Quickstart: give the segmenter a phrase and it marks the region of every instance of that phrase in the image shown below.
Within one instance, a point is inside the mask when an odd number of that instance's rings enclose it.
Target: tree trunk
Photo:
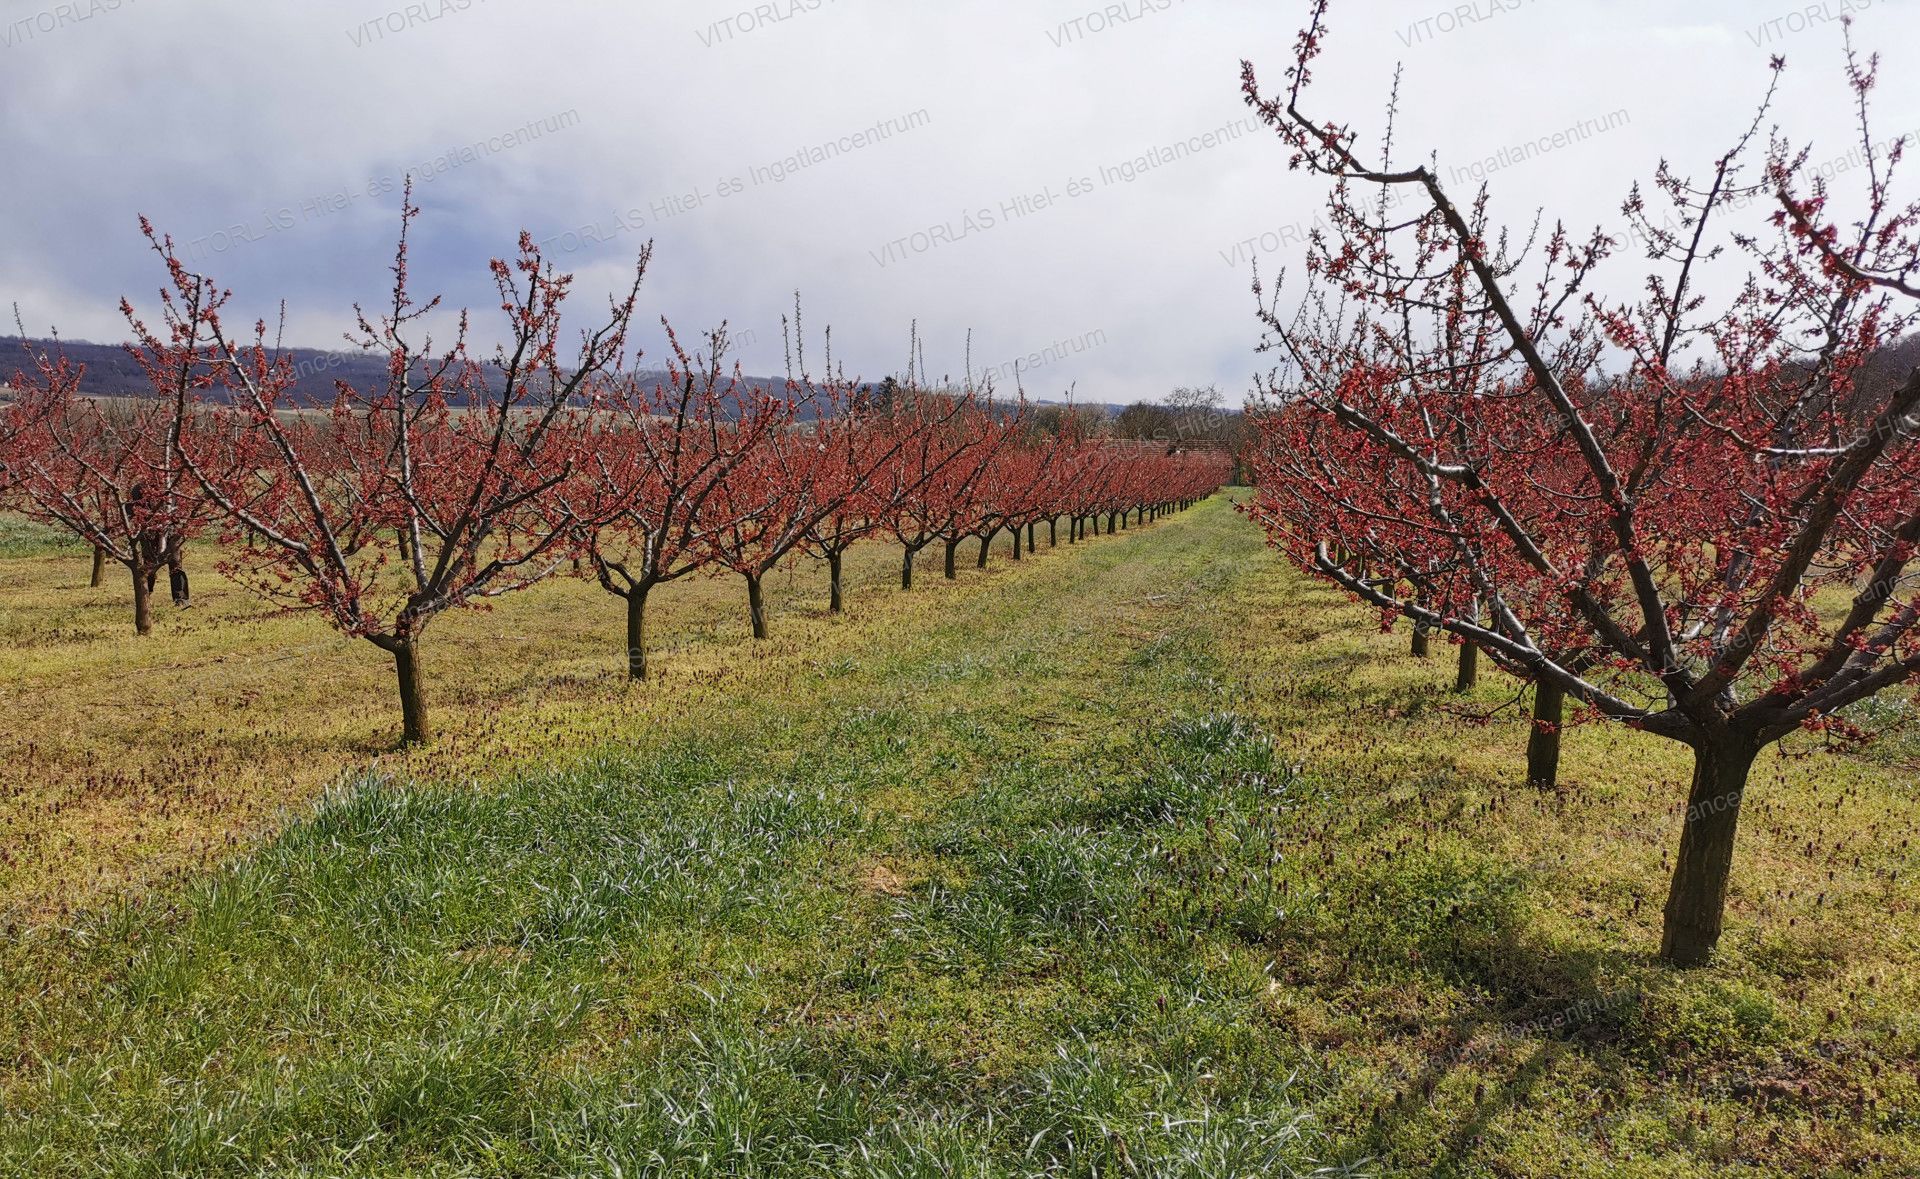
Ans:
[[[1022,557],[1022,529],[1016,525],[1010,529],[1011,535],[1011,556],[1014,561],[1020,561]]]
[[[1556,786],[1560,757],[1565,694],[1562,688],[1543,680],[1536,684],[1527,755],[1529,784],[1547,790]]]
[[[89,588],[99,588],[104,585],[105,573],[106,553],[104,549],[95,546],[92,555],[92,563]]]
[[[1027,549],[1030,554],[1037,550],[1037,520],[1030,521],[1027,527]]]
[[[1460,649],[1456,681],[1454,692],[1462,694],[1470,692],[1477,686],[1478,676],[1478,661],[1479,651],[1476,645],[1469,641],[1463,641]]]
[[[769,630],[760,575],[747,573],[746,578],[753,637],[759,641],[769,638]]]
[[[993,534],[989,533],[980,537],[976,567],[983,569],[987,567],[990,553],[990,546]]]
[[[394,641],[390,648],[394,658],[403,720],[402,744],[406,746],[423,745],[431,739],[417,649],[412,640]]]
[[[902,591],[911,591],[913,583],[913,573],[916,554],[916,548],[908,547],[904,549],[902,562],[901,587]]]
[[[134,601],[134,620],[137,634],[141,636],[150,636],[152,629],[151,597],[153,576],[147,571],[136,565],[131,567]]]
[[[190,606],[190,581],[182,563],[177,558],[169,563],[169,586],[172,603],[175,607],[184,608]]]
[[[1454,692],[1458,694],[1467,694],[1477,686],[1479,653],[1477,646],[1469,640],[1462,640],[1458,663],[1458,667]],[[1475,598],[1472,604],[1471,621],[1477,624],[1480,619],[1481,612],[1479,599]]]
[[[1049,527],[1049,534],[1050,548],[1055,548],[1058,546],[1057,525],[1057,517],[1052,517],[1048,519]]]
[[[1431,648],[1431,632],[1425,623],[1415,620],[1413,624],[1413,631],[1410,650],[1412,657],[1424,659],[1429,657]],[[1426,608],[1429,600],[1425,593],[1417,593],[1414,600],[1416,606]]]
[[[646,604],[651,585],[636,585],[630,587],[626,595],[627,613],[627,661],[628,675],[631,680],[642,681],[648,677],[646,616]]]
[[[1739,736],[1705,737],[1695,751],[1695,772],[1664,917],[1661,958],[1677,966],[1690,967],[1707,962],[1721,934],[1740,807],[1751,767],[1759,752],[1754,742]]]
[[[830,576],[830,613],[838,614],[844,612],[844,592],[842,575],[843,567],[843,554],[837,551],[829,554],[828,561]]]
[[[958,539],[952,539],[945,542],[944,567],[944,578],[953,581],[956,577],[956,554],[959,543]]]

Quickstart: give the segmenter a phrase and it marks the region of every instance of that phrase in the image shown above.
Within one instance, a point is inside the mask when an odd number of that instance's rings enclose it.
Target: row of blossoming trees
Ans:
[[[506,340],[486,361],[471,352],[463,313],[451,342],[436,347],[425,326],[438,301],[416,301],[409,288],[406,232],[418,210],[405,204],[390,301],[374,313],[357,310],[357,344],[388,359],[385,385],[364,389],[342,382],[328,404],[303,404],[295,395],[297,368],[260,322],[236,335],[222,316],[230,295],[180,262],[169,240],[142,226],[169,276],[154,323],[122,304],[153,396],[100,402],[81,395],[82,371],[58,355],[34,353],[0,412],[0,495],[36,519],[70,532],[131,574],[136,630],[145,635],[161,571],[177,604],[189,595],[184,542],[205,534],[221,539],[222,570],[276,603],[311,611],[389,654],[395,666],[407,743],[431,735],[421,679],[420,642],[433,619],[569,571],[590,578],[625,605],[629,675],[647,676],[646,603],[658,586],[701,572],[740,576],[755,638],[769,634],[762,580],[784,562],[811,554],[832,570],[831,609],[843,608],[842,559],[856,542],[886,535],[903,545],[902,588],[911,588],[916,554],[942,544],[951,578],[959,545],[1010,534],[1016,558],[1046,524],[1050,542],[1150,518],[1212,493],[1230,474],[1227,457],[1036,432],[1021,404],[995,405],[990,390],[931,391],[917,381],[876,386],[807,371],[803,351],[782,392],[770,393],[727,367],[724,328],[690,350],[670,331],[666,375],[629,369],[629,339],[648,256],[642,253],[630,288],[563,354],[562,312],[570,287],[523,234],[515,259],[491,263]]]
[[[1307,113],[1312,68],[1326,37],[1326,0],[1317,0],[1283,89],[1268,94],[1244,66],[1245,98],[1291,149],[1293,164],[1329,181],[1332,230],[1316,239],[1296,312],[1262,301],[1269,346],[1282,353],[1260,413],[1255,516],[1293,560],[1395,618],[1451,635],[1535,686],[1538,731],[1557,731],[1566,697],[1581,711],[1689,745],[1696,763],[1666,909],[1662,956],[1681,965],[1706,960],[1719,936],[1748,770],[1763,748],[1803,729],[1848,736],[1847,707],[1920,675],[1920,371],[1885,371],[1890,347],[1915,326],[1920,297],[1920,208],[1891,197],[1904,142],[1875,143],[1866,113],[1879,63],[1847,53],[1864,192],[1842,208],[1806,151],[1775,134],[1761,153],[1767,110],[1698,177],[1661,164],[1651,192],[1633,189],[1623,210],[1652,263],[1636,300],[1620,302],[1594,289],[1595,274],[1619,243],[1601,231],[1581,241],[1556,224],[1523,241],[1492,224],[1486,195],[1458,204],[1431,163],[1399,164],[1390,147],[1364,159],[1354,130]],[[1553,772],[1536,740],[1534,777]]]

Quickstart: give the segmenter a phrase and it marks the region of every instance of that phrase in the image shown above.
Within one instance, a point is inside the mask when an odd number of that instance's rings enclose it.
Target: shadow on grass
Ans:
[[[1635,1026],[1647,994],[1643,961],[1585,949],[1567,950],[1541,945],[1516,927],[1490,943],[1481,969],[1455,979],[1478,984],[1481,1000],[1471,1009],[1428,1028],[1411,1064],[1387,1070],[1391,1099],[1376,1105],[1351,1146],[1356,1154],[1395,1160],[1405,1173],[1444,1177],[1483,1173],[1486,1137],[1506,1115],[1535,1108],[1540,1087],[1554,1085],[1557,1073],[1578,1072],[1604,1108],[1607,1094],[1623,1092],[1629,1080]],[[1619,986],[1608,983],[1624,974],[1644,980]]]

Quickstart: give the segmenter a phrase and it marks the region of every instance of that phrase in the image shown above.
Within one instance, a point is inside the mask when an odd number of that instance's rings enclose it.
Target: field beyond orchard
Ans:
[[[1420,662],[1369,613],[1285,567],[1223,495],[1154,524],[1009,562],[1003,539],[990,569],[944,582],[932,551],[903,595],[896,548],[871,544],[849,558],[850,613],[828,616],[826,575],[808,562],[770,582],[773,639],[751,643],[738,580],[677,583],[655,599],[656,679],[623,680],[621,604],[591,584],[564,579],[433,627],[424,650],[441,743],[400,754],[388,661],[310,618],[270,614],[194,552],[195,606],[157,609],[155,636],[136,641],[120,579],[90,591],[86,552],[0,521],[0,904],[6,908],[0,1011],[0,1174],[1111,1176],[1756,1176],[1920,1175],[1920,747],[1910,732],[1850,754],[1796,741],[1764,755],[1745,806],[1725,939],[1711,968],[1679,973],[1653,960],[1690,761],[1679,747],[1597,725],[1571,731],[1558,792],[1525,785],[1517,685],[1490,673],[1471,697],[1452,696],[1451,649]]]

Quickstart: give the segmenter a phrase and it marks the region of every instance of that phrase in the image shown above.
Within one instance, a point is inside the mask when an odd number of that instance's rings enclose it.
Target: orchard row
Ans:
[[[1662,160],[1648,184],[1620,184],[1639,251],[1599,228],[1585,237],[1547,218],[1531,233],[1498,224],[1487,193],[1450,193],[1437,168],[1397,166],[1390,133],[1368,147],[1342,122],[1304,113],[1321,99],[1308,82],[1326,35],[1329,0],[1317,0],[1279,88],[1266,91],[1247,64],[1243,96],[1329,194],[1326,215],[1288,306],[1261,290],[1265,345],[1284,361],[1265,383],[1248,461],[1261,491],[1247,510],[1293,561],[1395,619],[1450,636],[1535,687],[1530,778],[1551,782],[1564,706],[1687,746],[1695,763],[1665,916],[1661,955],[1680,966],[1706,962],[1721,936],[1742,800],[1761,751],[1801,731],[1852,740],[1868,701],[1920,679],[1920,296],[1920,201],[1895,193],[1901,146],[1873,148],[1843,194],[1810,162],[1821,154],[1760,130],[1775,123],[1772,90],[1755,117],[1729,126],[1727,148],[1692,174]],[[1857,118],[1850,140],[1879,145],[1869,120],[1878,58],[1848,54],[1847,81]]]
[[[406,742],[430,739],[418,648],[432,620],[564,573],[591,578],[625,604],[629,675],[647,676],[646,602],[656,587],[703,571],[742,578],[753,636],[768,636],[762,580],[782,563],[810,555],[831,569],[831,610],[843,609],[842,559],[857,542],[884,537],[903,547],[902,589],[911,589],[916,556],[934,547],[952,578],[960,545],[975,540],[983,566],[994,538],[1009,533],[1015,558],[1045,530],[1050,544],[1152,518],[1211,494],[1232,474],[1226,454],[1118,441],[1074,429],[1041,431],[1022,399],[997,401],[990,386],[933,389],[921,378],[866,384],[833,369],[811,374],[796,314],[784,388],[747,380],[727,364],[724,327],[690,350],[669,329],[665,374],[633,371],[629,337],[648,258],[643,252],[630,287],[563,358],[561,313],[570,289],[524,234],[514,260],[492,262],[506,341],[485,361],[470,351],[464,312],[452,344],[436,349],[425,326],[438,301],[416,302],[408,287],[406,230],[417,210],[406,206],[390,301],[377,313],[357,312],[357,344],[387,360],[385,385],[365,389],[343,381],[324,404],[299,398],[297,363],[269,340],[264,322],[237,339],[220,314],[231,296],[180,262],[171,241],[142,226],[169,276],[156,324],[122,304],[151,396],[102,401],[81,394],[83,370],[56,353],[33,352],[0,413],[0,494],[7,505],[76,537],[130,574],[135,630],[147,635],[160,574],[179,605],[188,601],[187,541],[217,536],[223,572],[277,604],[317,612],[342,633],[367,640],[394,660]]]

